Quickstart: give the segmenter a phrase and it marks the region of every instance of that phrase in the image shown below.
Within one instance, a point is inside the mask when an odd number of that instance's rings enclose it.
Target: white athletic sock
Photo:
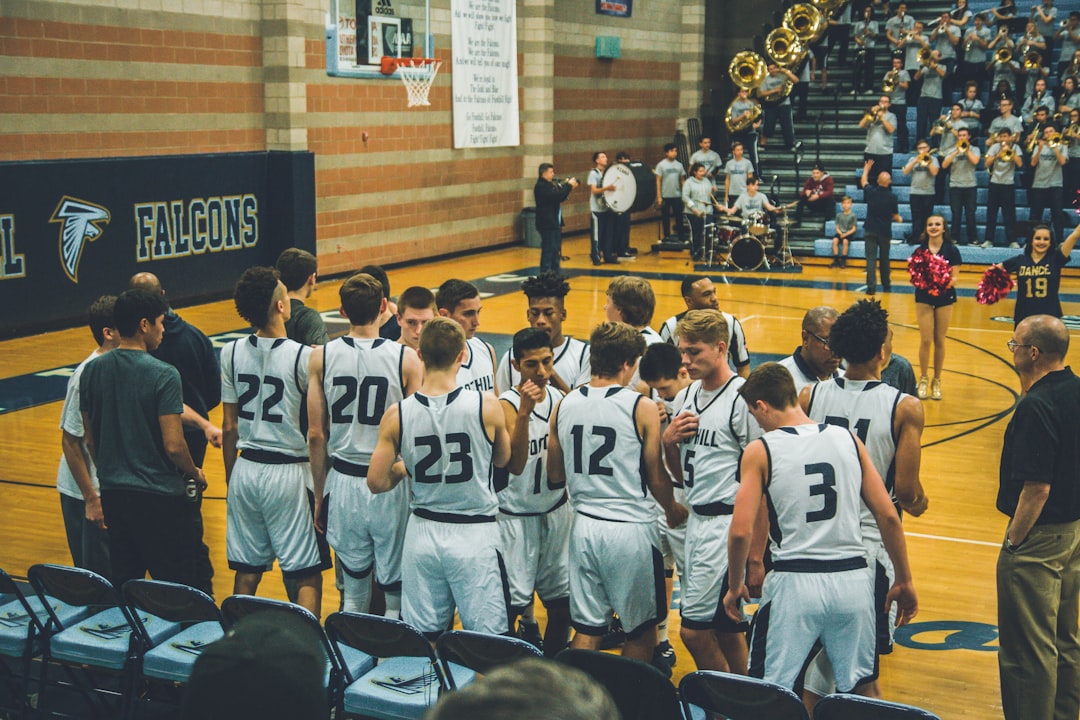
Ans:
[[[400,619],[401,607],[401,590],[393,592],[388,591],[384,592],[386,610],[385,617],[393,619]]]
[[[371,577],[357,578],[345,573],[343,577],[344,588],[343,595],[343,610],[350,612],[367,613],[369,609],[371,592]]]
[[[669,640],[668,631],[668,625],[669,625],[667,616],[664,616],[657,625],[658,637],[658,643],[666,642]]]

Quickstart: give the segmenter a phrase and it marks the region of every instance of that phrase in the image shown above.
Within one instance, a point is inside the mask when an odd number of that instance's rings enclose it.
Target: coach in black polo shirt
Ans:
[[[884,291],[890,291],[890,246],[892,234],[891,223],[903,221],[898,212],[898,200],[891,188],[891,174],[887,172],[879,172],[876,185],[869,185],[869,179],[874,160],[866,160],[860,184],[867,207],[867,215],[864,225],[864,233],[866,264],[866,293],[871,296],[876,294],[875,261],[879,258],[881,282]]]
[[[1080,600],[1080,381],[1064,363],[1070,336],[1062,320],[1046,315],[1034,315],[1019,322],[1009,343],[1024,394],[1006,430],[1001,459],[997,508],[1011,518],[997,564],[1000,685],[1005,720],[1049,720],[1080,716],[1080,645],[1078,641],[1078,604]]]

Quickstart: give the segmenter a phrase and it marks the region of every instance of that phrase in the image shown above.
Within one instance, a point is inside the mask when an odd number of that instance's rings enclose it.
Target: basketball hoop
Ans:
[[[385,74],[391,74],[395,72],[400,76],[408,94],[408,107],[423,106],[430,106],[428,98],[429,92],[438,71],[441,66],[441,61],[433,58],[399,58],[386,56],[382,58],[380,70]]]

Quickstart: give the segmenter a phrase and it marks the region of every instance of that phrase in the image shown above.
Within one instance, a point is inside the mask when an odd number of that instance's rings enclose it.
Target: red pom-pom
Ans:
[[[925,291],[934,296],[940,295],[947,290],[951,281],[951,267],[948,261],[924,248],[920,248],[914,252],[908,261],[908,269],[912,284],[917,289]]]
[[[1012,278],[1008,271],[998,265],[992,265],[985,271],[976,291],[976,299],[980,304],[991,305],[1006,297],[1014,285]]]

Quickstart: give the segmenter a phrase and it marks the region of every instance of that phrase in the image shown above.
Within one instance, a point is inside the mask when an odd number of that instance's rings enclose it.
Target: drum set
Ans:
[[[705,247],[704,261],[708,267],[733,268],[746,271],[756,270],[763,266],[767,270],[771,270],[774,264],[784,267],[793,266],[795,262],[788,245],[789,228],[796,222],[787,217],[787,211],[796,205],[798,201],[781,207],[781,217],[774,222],[777,229],[770,227],[770,218],[767,212],[753,212],[744,217],[732,215],[713,215],[713,221],[704,225]],[[782,234],[779,255],[770,263],[767,248],[775,247],[778,230]]]

